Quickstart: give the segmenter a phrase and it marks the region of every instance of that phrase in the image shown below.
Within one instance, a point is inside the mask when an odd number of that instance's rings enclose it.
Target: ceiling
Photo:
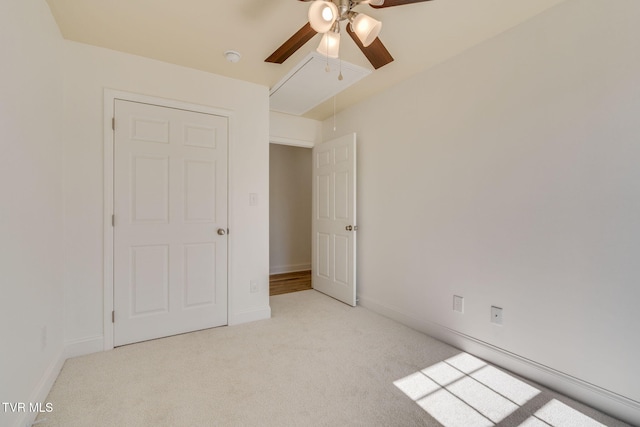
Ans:
[[[317,35],[281,65],[263,62],[269,55],[307,22],[308,3],[290,0],[47,0],[60,29],[66,39],[142,56],[272,87],[317,46],[321,36]],[[379,37],[396,60],[377,70],[337,96],[336,104],[338,111],[381,91],[419,72],[441,63],[482,42],[519,24],[564,0],[436,0],[382,9],[374,9],[364,4],[355,8],[383,22],[383,27]],[[341,58],[356,65],[372,68],[350,37],[343,37],[340,50]],[[306,113],[305,117],[322,120],[333,114],[333,100],[328,100]],[[235,50],[243,54],[239,63],[227,62],[222,53],[227,50]]]

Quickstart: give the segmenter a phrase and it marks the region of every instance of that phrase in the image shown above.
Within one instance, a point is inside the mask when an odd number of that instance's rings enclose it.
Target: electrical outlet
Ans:
[[[499,307],[492,306],[491,309],[491,322],[498,325],[503,325],[503,309]]]
[[[461,296],[454,295],[453,298],[453,310],[460,313],[464,313],[464,298]]]
[[[251,281],[250,284],[250,292],[252,293],[256,293],[259,291],[258,282],[256,281]]]

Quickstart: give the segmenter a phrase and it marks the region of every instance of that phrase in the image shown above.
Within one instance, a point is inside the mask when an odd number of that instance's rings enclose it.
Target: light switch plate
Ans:
[[[462,296],[454,295],[453,298],[453,310],[460,313],[464,313],[464,299]]]

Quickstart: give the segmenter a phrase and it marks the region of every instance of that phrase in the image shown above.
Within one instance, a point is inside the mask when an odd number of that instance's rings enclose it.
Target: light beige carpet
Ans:
[[[272,319],[242,325],[206,330],[118,348],[114,350],[68,360],[48,397],[54,408],[53,413],[43,414],[38,418],[38,427],[118,426],[440,426],[439,422],[411,396],[415,375],[422,382],[426,381],[418,372],[430,367],[427,374],[438,377],[433,367],[445,359],[454,360],[461,352],[456,349],[360,307],[352,308],[312,290],[271,297]],[[503,419],[500,425],[517,425],[540,421],[529,417],[554,399],[605,425],[614,426],[627,425],[534,384],[541,392]],[[446,417],[451,415],[445,404],[432,400],[436,414],[447,425],[454,425]],[[481,403],[470,411],[479,413],[484,410]],[[453,399],[447,391],[446,398]]]

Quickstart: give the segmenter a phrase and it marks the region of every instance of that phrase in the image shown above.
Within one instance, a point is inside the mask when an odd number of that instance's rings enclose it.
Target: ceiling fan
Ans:
[[[382,8],[422,2],[430,0],[298,0],[306,2],[312,1],[308,12],[309,22],[299,30],[267,58],[265,62],[281,64],[318,33],[323,33],[323,37],[317,50],[326,56],[332,58],[337,58],[340,40],[340,24],[343,20],[349,23],[344,27],[349,35],[364,54],[375,69],[379,68],[393,61],[393,58],[378,37],[382,23],[364,14],[353,11],[356,6],[366,3],[375,8]]]

